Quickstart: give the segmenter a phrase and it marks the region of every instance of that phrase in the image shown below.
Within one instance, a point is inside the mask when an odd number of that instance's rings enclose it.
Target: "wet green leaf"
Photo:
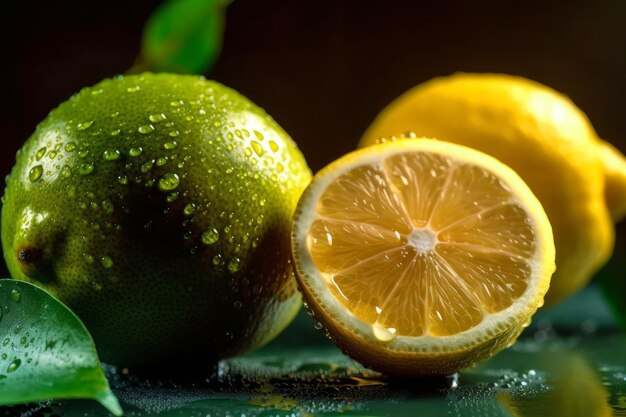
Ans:
[[[201,74],[207,72],[216,61],[221,50],[226,8],[230,0],[169,0],[164,3],[155,11],[146,24],[142,39],[142,48],[140,60],[130,72],[139,72],[143,70],[150,70],[156,72],[167,72]]]
[[[111,391],[102,370],[92,338],[82,323],[68,308],[45,291],[25,282],[2,279],[0,283],[0,405],[10,405],[56,399],[95,399],[115,415],[122,415],[122,411],[117,399]]]

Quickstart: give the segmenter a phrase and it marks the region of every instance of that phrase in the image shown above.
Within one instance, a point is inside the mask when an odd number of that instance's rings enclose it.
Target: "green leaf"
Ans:
[[[92,338],[83,324],[67,307],[43,290],[31,284],[19,281],[1,279],[0,287],[0,405],[11,405],[57,399],[95,399],[116,416],[122,415],[122,409],[107,383]]]
[[[142,38],[142,48],[139,62],[129,72],[140,72],[146,70],[157,72],[166,72],[200,74],[207,72],[216,61],[221,50],[226,8],[229,0],[169,0],[162,4],[147,21]]]

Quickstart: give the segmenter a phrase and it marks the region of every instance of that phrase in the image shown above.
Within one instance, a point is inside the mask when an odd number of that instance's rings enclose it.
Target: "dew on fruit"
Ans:
[[[126,91],[130,93],[133,93],[138,91],[142,88],[138,85],[134,86],[128,87]]]
[[[205,231],[202,235],[201,239],[203,244],[208,245],[210,245],[216,243],[219,239],[219,232],[217,229],[213,228],[209,228],[209,229]]]
[[[174,173],[165,173],[159,181],[159,189],[163,191],[170,191],[176,189],[180,183],[180,179],[178,175]]]
[[[183,211],[186,216],[189,216],[193,214],[196,210],[197,206],[193,203],[190,203],[186,205]]]
[[[105,256],[101,257],[100,261],[103,267],[107,269],[111,268],[114,264],[114,263],[111,257],[109,256]]]
[[[264,140],[264,136],[260,131],[254,130],[253,132],[257,139],[260,141]]]
[[[224,263],[222,256],[219,253],[212,258],[212,262],[214,266],[218,267],[223,265]]]
[[[92,255],[85,253],[83,253],[82,256],[83,260],[88,264],[93,264],[94,262],[94,258]]]
[[[179,136],[180,132],[177,130],[173,130],[169,132],[169,136],[171,137],[175,137]]]
[[[150,172],[154,165],[155,160],[150,160],[141,165],[141,171],[142,173],[146,173]]]
[[[275,141],[271,140],[269,142],[270,149],[274,152],[277,152],[279,150],[279,146]]]
[[[68,142],[65,146],[65,150],[68,152],[73,152],[77,147],[76,143],[74,142]]]
[[[143,153],[143,149],[140,147],[131,147],[129,151],[129,155],[132,157],[136,157],[141,155]]]
[[[21,296],[20,292],[16,290],[12,290],[10,295],[12,300],[15,302],[19,302],[21,300]]]
[[[21,359],[17,358],[15,358],[9,365],[6,370],[7,373],[11,373],[15,371],[20,367],[21,363]]]
[[[396,338],[397,334],[395,328],[387,328],[382,326],[375,322],[372,326],[372,330],[375,337],[379,340],[383,342],[388,342]]]
[[[78,152],[79,159],[80,158],[84,158],[89,154],[89,150],[85,149],[80,149]]]
[[[119,176],[118,177],[118,183],[122,185],[127,185],[129,181],[127,176],[123,175]]]
[[[29,180],[34,183],[35,182],[39,180],[42,176],[43,172],[43,167],[40,165],[39,165],[32,167],[29,173]]]
[[[171,150],[176,148],[178,144],[176,141],[167,141],[169,142],[165,142],[163,146],[165,150]]]
[[[114,206],[110,199],[106,199],[101,202],[101,206],[104,211],[108,214],[112,214],[114,211]]]
[[[119,129],[115,129],[110,132],[111,137],[112,136],[116,136],[120,134],[121,132],[121,130]]]
[[[170,106],[175,107],[179,107],[185,104],[183,100],[175,100],[170,102]]]
[[[242,302],[237,300],[237,301],[234,302],[233,305],[235,309],[241,309],[243,307],[243,303]]]
[[[156,161],[156,165],[160,167],[163,166],[167,163],[168,158],[166,157],[159,157]]]
[[[149,125],[143,125],[141,126],[137,129],[139,133],[144,134],[148,134],[152,133],[155,129],[153,125],[151,124],[147,124]]]
[[[258,157],[262,157],[265,153],[265,150],[264,150],[262,145],[258,142],[253,140],[251,142],[251,146],[254,151]]]
[[[153,114],[148,117],[150,121],[154,123],[158,123],[164,121],[166,118],[165,114],[161,113],[157,114]]]
[[[108,161],[112,161],[116,160],[120,158],[120,152],[117,150],[105,150],[103,153],[103,158]]]
[[[237,257],[234,257],[229,261],[228,266],[228,271],[232,273],[235,273],[239,271],[241,267],[241,259]]]
[[[65,178],[69,178],[71,175],[71,168],[68,166],[63,166],[60,172],[61,176]]]
[[[41,150],[40,148],[36,154],[36,159],[37,161],[41,160],[41,159],[45,154],[47,149],[46,147],[42,147]]]
[[[93,125],[94,121],[87,121],[85,122],[79,123],[77,124],[77,128],[79,131],[83,131],[88,129]]]
[[[93,172],[94,168],[94,164],[90,163],[83,163],[79,165],[78,171],[80,175],[87,175]]]
[[[167,202],[170,203],[174,201],[179,197],[179,193],[175,192],[170,194],[169,194],[166,199]]]

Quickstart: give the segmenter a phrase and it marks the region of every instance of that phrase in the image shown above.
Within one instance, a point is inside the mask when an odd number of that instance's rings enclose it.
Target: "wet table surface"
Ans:
[[[626,336],[617,327],[597,290],[592,288],[553,310],[541,313],[514,346],[475,367],[450,377],[410,380],[393,380],[363,368],[348,358],[313,329],[313,321],[304,315],[275,343],[255,353],[221,362],[216,377],[194,381],[156,380],[130,375],[112,367],[106,367],[107,375],[127,415],[135,417],[161,416],[166,417],[339,416],[565,416],[569,417],[626,416]],[[67,416],[71,417],[108,416],[108,412],[92,401],[62,401],[0,409],[0,416]]]

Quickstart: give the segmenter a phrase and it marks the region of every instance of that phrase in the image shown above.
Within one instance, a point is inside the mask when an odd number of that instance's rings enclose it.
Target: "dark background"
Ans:
[[[217,65],[207,76],[235,88],[264,108],[295,138],[314,171],[354,148],[363,131],[382,108],[405,90],[434,76],[461,71],[502,72],[530,77],[567,94],[588,114],[600,136],[626,151],[626,118],[623,110],[626,97],[626,1],[511,2],[501,1],[353,1],[235,0],[228,10],[223,52]],[[82,87],[127,70],[137,55],[143,23],[160,0],[61,1],[43,2],[4,0],[0,17],[2,51],[0,107],[0,171],[2,178],[14,163],[15,152],[50,110]]]

